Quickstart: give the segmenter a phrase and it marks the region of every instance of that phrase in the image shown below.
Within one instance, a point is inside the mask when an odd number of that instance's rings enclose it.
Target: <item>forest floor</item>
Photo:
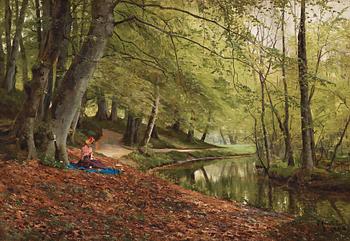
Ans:
[[[323,226],[319,228],[291,224],[293,217],[282,214],[278,214],[244,206],[235,202],[221,200],[188,190],[149,174],[143,173],[127,165],[123,165],[124,171],[121,175],[109,176],[78,171],[57,169],[41,165],[36,161],[30,161],[24,165],[13,161],[0,161],[0,240],[328,240],[327,236],[323,234],[324,239],[319,239],[319,230],[330,234],[335,231]],[[97,157],[109,166],[114,166],[118,161],[114,159],[102,156]],[[79,154],[79,149],[70,149],[70,158],[75,159]]]

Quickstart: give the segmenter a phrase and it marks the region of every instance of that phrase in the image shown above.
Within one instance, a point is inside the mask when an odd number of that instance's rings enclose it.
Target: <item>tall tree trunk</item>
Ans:
[[[92,15],[91,23],[87,38],[86,38],[78,55],[74,59],[70,67],[63,78],[62,83],[53,102],[52,113],[52,119],[53,133],[55,134],[57,147],[56,151],[59,159],[67,164],[68,162],[68,157],[66,149],[66,142],[69,129],[77,109],[81,104],[82,98],[87,88],[88,82],[91,78],[98,62],[102,56],[108,39],[112,35],[114,28],[114,17],[113,15],[114,9],[118,1],[110,0],[94,0],[91,7]],[[48,153],[51,157],[53,153],[51,144]]]
[[[65,16],[66,20],[65,20],[67,24],[66,25],[64,31],[64,38],[62,46],[59,57],[58,56],[57,68],[56,79],[55,77],[54,87],[55,93],[59,88],[60,86],[64,76],[67,70],[66,65],[68,58],[68,54],[69,44],[71,40],[70,34],[71,32],[72,22],[73,20],[71,15],[71,11],[69,10],[66,14]]]
[[[307,66],[306,43],[306,29],[305,25],[306,15],[306,7],[305,0],[301,0],[301,14],[299,31],[298,38],[298,57],[299,79],[300,91],[301,97],[300,101],[301,115],[301,121],[302,143],[302,167],[305,169],[312,169],[314,165],[312,151],[312,127],[309,123],[313,122],[309,119],[311,118],[309,108],[309,91],[307,75]]]
[[[288,162],[288,166],[294,166],[294,160],[293,153],[289,123],[289,102],[288,87],[286,75],[286,52],[285,31],[285,6],[283,6],[282,13],[282,76],[284,91],[284,110],[285,116],[283,124],[285,149],[285,155],[284,159]]]
[[[141,125],[142,118],[136,117],[134,117],[129,111],[127,119],[127,126],[124,135],[123,140],[126,145],[132,146],[138,143],[138,134],[140,123]]]
[[[347,121],[345,126],[342,132],[339,140],[335,147],[331,158],[331,162],[329,168],[329,170],[332,169],[335,161],[338,149],[341,145],[345,136],[347,130],[350,123],[350,115],[347,119]]]
[[[194,129],[192,125],[191,125],[187,133],[187,141],[192,142],[194,141]]]
[[[236,139],[235,134],[236,133],[233,132],[229,133],[228,137],[229,135],[230,144],[237,144],[237,140]]]
[[[222,129],[220,127],[220,134],[224,145],[227,145],[227,142],[224,134]]]
[[[12,10],[10,5],[9,0],[5,0],[4,3],[5,20],[4,21],[5,34],[6,52],[6,68],[8,68],[10,60],[11,50],[11,38],[12,20]],[[5,84],[3,83],[2,83],[3,85]],[[6,75],[6,70],[5,73]]]
[[[95,116],[98,120],[107,120],[108,118],[108,111],[107,104],[104,92],[103,90],[99,89],[98,93],[97,94],[97,104],[98,108],[97,112]]]
[[[206,126],[203,135],[202,133],[201,141],[204,142],[208,133],[209,128],[211,119],[211,111],[209,111],[208,118],[208,122]]]
[[[28,4],[28,0],[23,0],[22,4],[18,18],[16,22],[16,29],[11,48],[10,56],[8,59],[8,63],[6,71],[5,79],[3,84],[7,92],[11,92],[14,88],[15,84],[16,63],[17,59],[19,50],[19,44],[21,37],[24,21],[26,11]]]
[[[147,146],[151,138],[152,133],[155,125],[158,113],[159,106],[160,100],[159,86],[157,84],[155,87],[155,99],[153,103],[151,114],[149,118],[148,124],[146,130],[142,143],[142,146]]]
[[[35,0],[35,5],[36,21],[36,31],[38,47],[39,51],[41,48],[42,38],[41,27],[42,29],[41,13],[40,8],[41,10],[40,2],[39,0]]]
[[[0,30],[0,85],[1,87],[5,77],[6,60],[4,51],[3,46],[3,32],[1,27]]]
[[[118,120],[117,119],[117,113],[118,105],[117,100],[115,96],[114,95],[112,99],[111,112],[109,118],[109,120],[114,121]]]
[[[263,134],[264,144],[265,152],[265,156],[267,164],[267,169],[271,168],[270,167],[271,156],[270,151],[270,144],[269,140],[268,133],[265,121],[265,85],[265,79],[262,73],[259,73],[259,78],[261,86],[261,114],[260,118]]]
[[[29,81],[28,68],[28,62],[25,47],[23,42],[23,38],[21,34],[20,43],[20,48],[22,63],[22,79],[23,83],[25,83]]]
[[[205,142],[206,136],[207,138],[208,130],[208,125],[207,125],[202,135],[201,140],[203,142]]]
[[[154,125],[152,132],[151,137],[155,139],[159,139],[159,137],[157,125]]]
[[[48,76],[53,64],[57,60],[61,44],[63,40],[63,28],[65,23],[62,15],[69,9],[69,5],[67,0],[58,0],[54,2],[52,17],[53,20],[49,30],[45,34],[43,44],[38,56],[38,64],[33,66],[32,71],[32,80],[30,83],[26,83],[24,87],[26,95],[26,99],[20,112],[16,119],[14,126],[14,133],[17,137],[22,138],[27,142],[28,150],[28,158],[36,157],[30,153],[36,153],[34,141],[32,137],[34,134],[34,125],[39,105],[45,90],[45,86],[47,85]]]

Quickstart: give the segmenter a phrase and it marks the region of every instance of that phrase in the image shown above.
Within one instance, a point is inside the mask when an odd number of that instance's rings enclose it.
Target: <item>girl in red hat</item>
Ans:
[[[93,150],[91,146],[95,141],[96,140],[92,137],[90,137],[85,141],[85,145],[82,147],[81,152],[81,159],[77,164],[78,166],[86,168],[105,168],[105,166],[101,161],[94,159]]]

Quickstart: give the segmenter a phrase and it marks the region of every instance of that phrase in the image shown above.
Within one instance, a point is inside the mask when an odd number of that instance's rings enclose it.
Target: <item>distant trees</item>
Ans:
[[[97,102],[96,119],[117,121],[118,110],[127,109],[127,126],[124,137],[126,143],[147,145],[152,137],[157,138],[157,127],[169,127],[173,130],[185,132],[189,140],[193,140],[195,131],[200,131],[204,142],[210,132],[224,130],[231,143],[236,143],[238,134],[231,135],[237,130],[247,130],[251,133],[241,137],[256,142],[262,158],[267,164],[275,158],[282,158],[290,165],[297,164],[300,148],[304,168],[311,169],[316,162],[315,158],[323,143],[329,143],[329,150],[348,142],[346,127],[342,140],[337,140],[339,129],[334,127],[340,124],[344,125],[349,85],[347,69],[350,62],[345,44],[348,40],[349,20],[341,19],[342,11],[334,13],[328,3],[288,1],[244,1],[239,4],[233,1],[219,4],[187,2],[181,5],[175,1],[127,1],[97,0],[89,1],[63,0],[47,1],[5,0],[0,11],[3,21],[0,30],[0,86],[11,92],[15,86],[15,80],[21,77],[26,98],[15,122],[13,133],[25,143],[29,150],[28,158],[35,158],[40,150],[50,157],[67,162],[66,141],[69,133],[73,133],[81,116],[83,98],[87,90]],[[38,129],[45,130],[43,142],[35,140]],[[139,133],[142,116],[147,126],[145,133]],[[316,17],[307,17],[307,10],[315,12]],[[297,33],[289,31],[293,20]],[[307,8],[307,4],[316,5],[315,9]],[[309,45],[308,41],[316,42],[318,46]],[[305,26],[309,19],[307,35]],[[331,100],[323,101],[329,95]],[[301,115],[301,121],[295,121]]]

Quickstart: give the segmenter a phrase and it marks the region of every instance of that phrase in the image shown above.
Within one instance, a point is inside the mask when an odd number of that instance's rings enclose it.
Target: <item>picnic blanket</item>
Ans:
[[[68,165],[68,169],[77,170],[82,170],[89,173],[97,173],[111,175],[116,175],[121,174],[122,171],[117,169],[111,168],[106,168],[108,167],[102,168],[98,168],[98,169],[86,167],[81,166],[76,163],[69,163]]]

